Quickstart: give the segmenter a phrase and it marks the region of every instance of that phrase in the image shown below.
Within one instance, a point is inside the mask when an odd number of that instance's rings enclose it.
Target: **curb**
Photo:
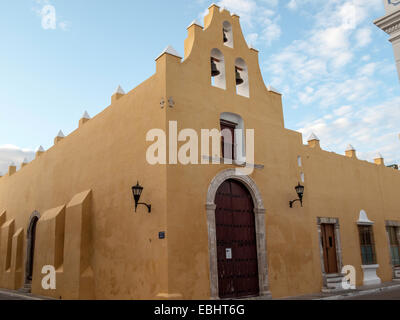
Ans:
[[[372,294],[384,292],[389,291],[396,289],[400,289],[400,284],[396,284],[390,286],[378,288],[369,289],[356,292],[347,294],[338,295],[329,297],[314,299],[315,300],[342,300],[353,297],[357,297]]]
[[[34,300],[39,301],[50,300],[50,299],[43,297],[43,298],[36,296],[34,296],[27,294],[18,293],[14,291],[12,291],[1,289],[0,292],[0,294],[3,294],[11,297],[15,297],[20,298],[23,300]]]

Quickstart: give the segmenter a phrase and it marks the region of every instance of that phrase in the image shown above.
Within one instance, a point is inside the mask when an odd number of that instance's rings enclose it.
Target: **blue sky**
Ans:
[[[155,72],[154,58],[169,44],[182,54],[187,25],[195,18],[201,21],[211,2],[202,0],[139,1],[125,0],[21,0],[17,1],[2,1],[0,13],[0,36],[3,45],[0,51],[0,171],[4,172],[11,160],[18,164],[26,157],[31,160],[35,149],[41,144],[46,149],[52,146],[54,138],[61,128],[66,135],[73,131],[85,109],[92,117],[109,105],[111,95],[119,84],[128,92]],[[373,24],[373,20],[384,15],[383,0],[223,0],[215,2],[240,16],[243,30],[248,42],[260,51],[260,63],[265,82],[282,91],[286,128],[303,132],[305,140],[312,131],[319,136],[323,149],[342,154],[350,142],[357,150],[360,158],[371,161],[377,152],[381,152],[387,163],[400,163],[400,95],[392,48],[387,35]],[[44,8],[55,12],[55,23],[43,18]]]

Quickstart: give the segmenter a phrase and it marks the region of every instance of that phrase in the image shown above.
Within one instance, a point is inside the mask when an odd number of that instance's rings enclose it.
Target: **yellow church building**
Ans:
[[[30,291],[34,294],[61,299],[224,299],[253,297],[276,298],[343,289],[342,284],[345,271],[354,268],[357,286],[378,284],[400,278],[400,171],[385,166],[383,157],[378,155],[374,163],[359,160],[350,145],[343,156],[322,150],[317,136],[312,134],[307,145],[303,144],[302,134],[285,128],[281,94],[271,87],[265,86],[260,70],[257,50],[248,46],[243,36],[238,16],[212,4],[204,21],[204,27],[195,22],[189,26],[183,58],[170,46],[157,58],[155,74],[127,94],[120,87],[111,98],[111,105],[91,120],[87,114],[80,120],[78,129],[65,137],[60,132],[50,150],[39,149],[33,162],[23,164],[19,171],[12,165],[6,175],[0,178],[0,288]],[[166,159],[165,163],[149,161],[148,156],[157,141],[148,132],[168,132],[165,149],[182,151],[188,135],[178,133],[187,128],[201,136],[203,131],[216,129],[232,132],[232,141],[221,141],[221,153],[209,156],[211,144],[201,147],[196,156],[199,163],[177,161],[176,156],[159,148],[156,156]],[[43,286],[46,266],[53,266],[56,272],[56,286],[50,289]],[[244,149],[250,130],[254,130],[254,160]],[[222,161],[230,152],[232,163]],[[246,130],[246,138],[236,133]]]

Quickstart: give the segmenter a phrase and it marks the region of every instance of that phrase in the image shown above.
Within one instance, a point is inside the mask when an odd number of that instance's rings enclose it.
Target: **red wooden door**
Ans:
[[[259,287],[258,266],[255,223],[254,207],[251,195],[245,187],[240,183],[234,180],[228,180],[222,184],[217,192],[216,199],[216,227],[219,283],[219,290],[220,298],[238,298],[259,295]]]

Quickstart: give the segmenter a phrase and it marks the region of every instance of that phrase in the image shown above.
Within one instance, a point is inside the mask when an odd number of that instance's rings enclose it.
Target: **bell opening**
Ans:
[[[236,90],[237,94],[248,98],[250,97],[249,86],[249,73],[246,62],[241,58],[237,58],[235,61],[235,70]]]
[[[228,47],[233,48],[234,43],[233,42],[233,29],[231,23],[227,21],[224,21],[222,25],[223,37],[223,44]]]

